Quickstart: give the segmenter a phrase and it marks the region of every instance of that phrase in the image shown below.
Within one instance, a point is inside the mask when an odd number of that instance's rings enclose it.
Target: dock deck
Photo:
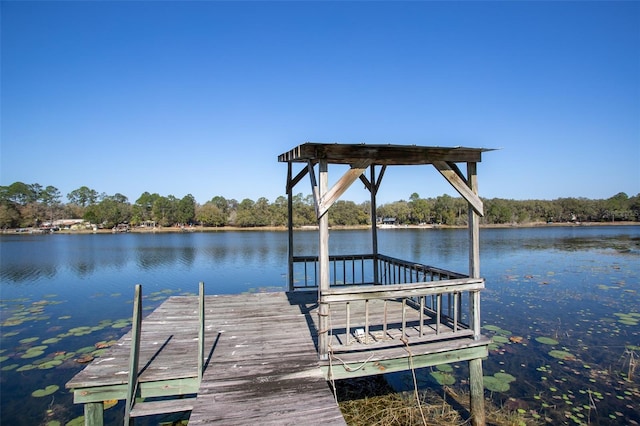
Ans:
[[[216,424],[299,424],[302,419],[311,418],[320,423],[330,425],[346,425],[319,365],[314,340],[305,313],[284,293],[261,293],[226,296],[205,296],[205,354],[208,358],[201,384],[198,379],[198,296],[178,296],[169,298],[143,320],[140,353],[139,395],[149,397],[176,394],[191,396],[198,394],[196,399],[175,400],[177,406],[173,411],[192,411],[188,423],[197,425]],[[100,403],[105,400],[126,398],[131,339],[131,333],[127,333],[101,357],[97,358],[67,383],[66,387],[73,390],[75,403]]]
[[[142,321],[139,360],[139,396],[146,398],[173,396],[185,399],[173,399],[171,412],[190,411],[189,425],[233,424],[299,424],[302,419],[313,419],[317,424],[341,425],[345,423],[327,380],[405,370],[411,365],[416,368],[486,356],[489,339],[474,339],[465,329],[454,333],[450,326],[428,317],[424,319],[421,337],[418,311],[390,299],[386,308],[386,333],[382,333],[381,326],[371,326],[364,340],[357,333],[358,319],[366,315],[364,303],[351,303],[350,317],[354,327],[347,333],[344,323],[344,306],[334,304],[330,313],[336,325],[329,331],[331,350],[329,360],[319,361],[317,349],[318,293],[305,291],[289,293],[266,293],[214,296],[205,296],[205,368],[201,381],[198,372],[198,354],[199,302],[197,296],[178,296],[169,298]],[[74,402],[100,405],[106,399],[126,399],[131,340],[131,332],[121,338],[118,343],[76,375],[66,386],[74,391]],[[380,312],[382,301],[372,301],[371,311]],[[372,313],[370,320],[380,325],[383,320]],[[101,424],[98,419],[85,424]],[[88,416],[85,405],[85,418],[102,416]]]

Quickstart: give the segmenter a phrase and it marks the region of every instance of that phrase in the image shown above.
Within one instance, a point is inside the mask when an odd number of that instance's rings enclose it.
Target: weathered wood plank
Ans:
[[[130,413],[130,417],[134,418],[154,415],[158,414],[177,413],[177,412],[190,411],[193,409],[193,403],[196,398],[181,398],[183,399],[157,401],[141,402],[136,403]]]
[[[182,404],[178,401],[169,404],[179,412],[193,408],[189,422],[193,425],[226,424],[259,424],[264,425],[297,424],[311,420],[317,424],[345,424],[326,380],[330,363],[333,367],[333,378],[354,377],[342,366],[343,362],[353,369],[366,362],[358,374],[373,374],[407,368],[409,349],[416,367],[485,356],[489,339],[474,340],[467,329],[454,336],[450,325],[442,321],[440,334],[436,336],[428,314],[421,340],[417,323],[419,315],[413,308],[406,307],[406,334],[410,345],[399,344],[400,312],[390,301],[388,332],[391,340],[379,342],[372,338],[369,344],[355,343],[349,347],[340,346],[339,340],[345,340],[346,329],[335,324],[328,335],[331,359],[324,362],[319,361],[316,347],[318,314],[317,292],[271,293],[227,296],[205,296],[205,354],[212,354],[198,388],[198,298],[189,296],[171,297],[143,320],[139,368],[144,370],[140,377],[140,393],[146,397],[181,394],[197,394],[197,400]],[[74,401],[78,403],[97,403],[109,399],[125,398],[131,336],[129,332],[102,357],[98,358],[66,385],[74,391]],[[364,314],[364,303],[354,303],[351,307],[352,329],[360,325]],[[370,316],[372,336],[378,332],[382,313],[372,302]],[[333,322],[342,322],[346,311],[343,307],[334,312],[333,307],[330,313]]]
[[[434,161],[467,162],[480,162],[482,153],[491,150],[483,148],[451,147],[433,147],[410,145],[395,145],[316,143],[306,143],[278,156],[278,162],[304,162],[324,159],[333,164],[351,164],[359,160],[372,160],[375,165],[411,165],[430,164]]]

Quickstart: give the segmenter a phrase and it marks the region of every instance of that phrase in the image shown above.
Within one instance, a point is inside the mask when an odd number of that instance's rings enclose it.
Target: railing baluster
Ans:
[[[442,294],[438,294],[436,297],[437,308],[436,309],[436,335],[440,335],[441,312],[441,308]]]
[[[346,302],[346,344],[350,346],[350,331],[351,330],[350,323],[350,302]]]
[[[458,317],[459,313],[458,309],[459,297],[459,293],[456,292],[452,294],[454,299],[453,304],[454,304],[453,309],[453,329],[454,333],[458,331]]]
[[[368,342],[369,334],[369,301],[367,298],[365,301],[365,344],[369,343]]]
[[[406,338],[406,329],[405,331],[406,325],[406,300],[404,297],[402,300],[402,334],[403,338]]]
[[[423,334],[424,328],[424,319],[425,301],[425,297],[421,295],[420,300],[420,337],[423,337],[424,333]]]
[[[383,340],[386,340],[387,338],[387,299],[385,299],[384,302],[384,309],[383,328]]]
[[[352,267],[352,283],[355,284],[356,282],[355,265],[356,261],[355,257],[353,258],[351,263]]]

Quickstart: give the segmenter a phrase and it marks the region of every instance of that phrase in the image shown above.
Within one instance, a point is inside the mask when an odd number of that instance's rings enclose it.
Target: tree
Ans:
[[[20,222],[20,214],[14,205],[0,204],[0,228],[4,229],[9,228],[14,228],[19,226]]]
[[[156,200],[161,197],[158,193],[151,194],[145,191],[136,201],[132,208],[132,218],[131,220],[132,224],[137,225],[141,224],[146,221],[150,221],[153,220],[153,206]]]
[[[283,196],[279,196],[270,207],[270,211],[271,223],[274,226],[283,226],[287,225],[288,221],[287,219],[288,215],[288,205],[287,198]]]
[[[161,196],[157,199],[155,201],[152,208],[153,218],[160,226],[169,226],[177,222],[177,200],[172,194],[167,197]]]
[[[36,202],[38,198],[38,194],[34,191],[38,188],[33,185],[28,185],[22,182],[15,182],[4,189],[3,192],[3,196],[7,201],[24,206],[29,203]]]
[[[413,193],[410,197],[409,208],[410,206],[410,218],[411,222],[416,224],[423,223],[427,223],[430,221],[431,211],[430,207],[426,199],[421,199],[417,193]]]
[[[176,217],[178,222],[184,224],[191,224],[194,222],[195,218],[196,202],[194,197],[190,193],[181,199],[178,203]]]
[[[437,197],[434,206],[434,215],[438,223],[449,225],[453,225],[455,222],[455,212],[453,198],[447,194],[442,195]]]
[[[48,216],[53,223],[54,217],[54,213],[56,209],[60,207],[60,203],[61,197],[60,191],[56,187],[49,185],[44,190],[40,192],[40,198],[44,206],[48,212]]]
[[[256,226],[256,221],[254,215],[254,208],[255,202],[252,200],[247,198],[242,200],[238,206],[235,224],[241,227],[251,227]]]
[[[87,206],[83,218],[87,221],[101,225],[106,228],[111,228],[121,223],[128,223],[131,218],[131,206],[128,202],[127,198],[121,194],[118,193],[112,196],[104,195],[99,203]]]
[[[210,201],[203,205],[196,208],[196,220],[200,222],[204,226],[212,226],[216,227],[223,226],[227,225],[226,215],[224,214],[216,204]]]
[[[313,203],[313,199],[311,195],[304,197],[302,193],[298,193],[292,197],[293,221],[294,226],[312,225],[317,224],[317,220]]]
[[[329,225],[340,225],[347,226],[360,225],[368,223],[368,215],[357,205],[353,201],[337,200],[331,207],[328,212],[329,216]]]
[[[508,201],[503,199],[496,198],[485,201],[486,207],[485,218],[489,223],[498,224],[502,224],[511,223],[514,214],[510,205]]]
[[[85,186],[79,188],[74,190],[67,194],[67,198],[70,203],[84,208],[88,206],[96,203],[98,199],[98,192]]]

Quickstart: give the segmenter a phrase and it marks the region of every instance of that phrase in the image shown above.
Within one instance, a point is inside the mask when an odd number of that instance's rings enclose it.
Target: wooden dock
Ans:
[[[329,360],[318,360],[318,311],[317,292],[302,292],[204,296],[204,351],[199,348],[199,312],[201,308],[198,296],[176,296],[168,299],[142,321],[140,343],[137,388],[128,388],[133,330],[125,335],[104,355],[95,360],[65,385],[74,392],[74,402],[85,404],[85,425],[102,425],[102,402],[111,399],[125,400],[129,391],[139,398],[145,398],[145,403],[131,403],[131,418],[159,413],[190,411],[189,424],[198,425],[220,424],[229,425],[252,424],[298,424],[305,419],[314,419],[314,423],[333,425],[345,424],[330,387],[330,380],[391,372],[473,359],[487,355],[488,338],[474,339],[466,329],[444,323],[396,300],[351,303],[349,310],[350,325],[344,328],[346,305],[334,304],[330,314],[334,325],[329,332],[331,350]],[[358,329],[366,316],[376,325],[365,326],[366,335],[359,334]],[[198,358],[201,351],[204,355],[204,371],[200,380]]]
[[[150,398],[174,395],[185,399],[174,399],[171,412],[192,411],[188,423],[197,425],[216,424],[298,424],[305,419],[328,425],[345,425],[343,417],[320,367],[307,313],[302,312],[300,306],[285,293],[261,293],[226,296],[205,296],[205,354],[208,359],[201,384],[198,378],[198,296],[172,296],[143,320],[141,330],[139,396]],[[74,403],[85,403],[85,424],[102,424],[102,401],[126,398],[132,333],[128,333],[104,355],[95,360],[65,385],[74,392]],[[132,411],[135,416],[147,414],[141,409]]]

